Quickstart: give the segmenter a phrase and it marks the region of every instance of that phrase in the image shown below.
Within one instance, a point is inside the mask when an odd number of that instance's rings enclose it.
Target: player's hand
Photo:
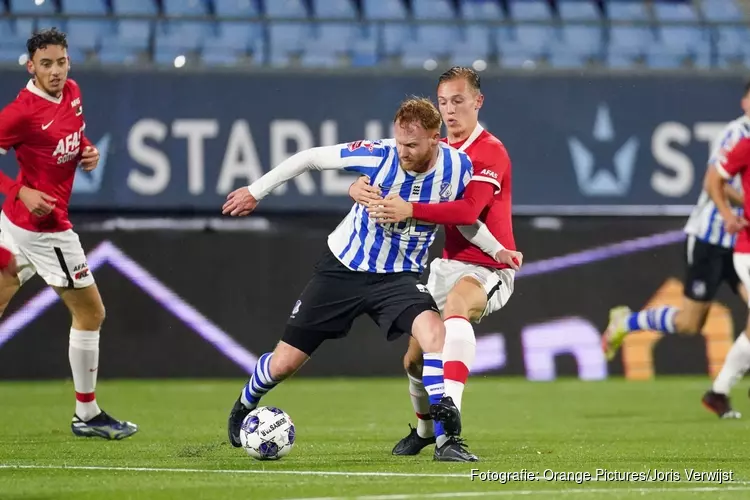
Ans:
[[[255,199],[249,191],[247,187],[243,187],[234,191],[227,196],[227,200],[223,206],[222,214],[233,216],[245,216],[254,211],[258,204],[258,200]]]
[[[731,217],[725,219],[725,226],[728,232],[732,234],[738,233],[748,226],[748,221],[742,217],[739,217],[733,214]]]
[[[99,160],[100,156],[99,152],[97,148],[91,146],[87,146],[83,151],[81,160],[80,165],[84,171],[89,172],[95,169],[98,165]]]
[[[370,217],[374,219],[379,223],[398,223],[412,217],[413,213],[413,208],[412,204],[404,200],[397,193],[390,193],[382,200],[371,204],[368,210]]]
[[[49,214],[55,207],[57,199],[40,191],[23,186],[18,193],[18,197],[30,212],[31,213],[36,216],[43,216]]]
[[[370,179],[366,176],[361,176],[349,187],[349,196],[357,203],[366,207],[372,203],[383,199],[381,190],[377,186],[373,186],[369,184]]]
[[[518,271],[523,263],[523,255],[521,252],[505,249],[504,249],[496,253],[495,260],[500,263],[508,265],[512,269]]]

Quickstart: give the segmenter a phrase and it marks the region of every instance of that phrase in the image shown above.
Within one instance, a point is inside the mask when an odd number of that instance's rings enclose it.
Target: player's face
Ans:
[[[449,136],[459,136],[472,133],[478,122],[478,113],[483,103],[483,95],[471,87],[465,78],[456,78],[442,83],[438,88],[438,104],[439,110],[448,130]]]
[[[27,64],[28,71],[34,76],[37,86],[42,90],[52,96],[59,96],[65,84],[69,69],[69,62],[67,50],[61,46],[57,45],[48,45],[48,46],[35,52],[32,58]]]
[[[407,123],[403,124],[400,122],[396,124],[394,133],[395,137],[397,150],[402,167],[406,170],[419,172],[427,170],[431,163],[435,149],[439,141],[439,131],[427,131],[419,123]]]

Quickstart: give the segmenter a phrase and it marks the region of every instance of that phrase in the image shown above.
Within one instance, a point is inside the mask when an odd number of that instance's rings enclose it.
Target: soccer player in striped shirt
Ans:
[[[424,351],[422,380],[432,405],[439,405],[445,431],[460,428],[460,413],[450,399],[444,397],[442,353],[446,332],[434,300],[419,280],[437,231],[437,225],[417,221],[395,224],[380,224],[371,219],[361,205],[355,204],[349,213],[328,238],[329,249],[317,264],[314,274],[293,308],[282,338],[272,353],[263,354],[230,413],[228,422],[229,438],[233,446],[240,447],[239,432],[245,416],[258,405],[262,396],[283,380],[295,373],[324,341],[347,335],[355,318],[367,313],[377,324],[388,341],[410,332]],[[451,202],[463,193],[471,175],[472,163],[466,154],[440,143],[441,116],[429,100],[413,98],[402,103],[395,116],[395,139],[374,142],[360,141],[344,145],[315,148],[296,154],[273,169],[250,186],[238,189],[229,195],[222,213],[234,216],[248,215],[255,209],[259,201],[278,186],[307,170],[316,169],[341,169],[366,175],[383,191],[398,193],[407,199],[429,203]],[[447,461],[472,461],[476,458],[466,451],[460,441],[449,435],[437,453]]]
[[[712,301],[723,281],[747,302],[747,289],[738,276],[733,261],[733,251],[738,235],[726,230],[726,221],[721,211],[705,186],[684,228],[686,234],[685,251],[686,273],[684,281],[683,302],[680,308],[664,306],[633,312],[626,306],[618,306],[610,310],[608,326],[602,339],[607,359],[612,360],[628,333],[643,330],[653,330],[668,334],[697,334],[703,329]],[[721,418],[739,418],[740,414],[732,409],[729,398],[730,389],[737,380],[734,359],[743,352],[750,353],[750,343],[744,334],[740,334],[730,352],[724,366],[714,382],[712,389],[705,393],[702,399],[703,405]],[[750,83],[746,83],[741,105],[745,114],[727,124],[721,133],[709,159],[705,178],[707,182],[718,166],[743,138],[750,137]],[[723,185],[725,196],[732,202],[731,213],[737,217],[742,217],[744,198],[740,176],[736,176]]]
[[[461,200],[437,205],[410,202],[390,194],[383,202],[377,192],[368,195],[361,179],[354,183],[363,191],[350,190],[350,196],[367,206],[371,217],[390,223],[413,220],[445,225],[446,235],[443,257],[432,262],[427,286],[441,310],[446,328],[446,338],[443,356],[446,394],[461,411],[463,391],[476,353],[476,340],[472,324],[505,306],[514,291],[514,277],[522,262],[522,255],[516,251],[512,228],[510,159],[501,141],[485,130],[478,122],[478,114],[484,99],[478,74],[470,68],[454,67],[440,76],[437,89],[439,109],[446,124],[448,136],[442,141],[468,154],[473,164],[473,175]],[[415,455],[434,440],[432,420],[440,415],[425,411],[430,407],[424,387],[419,378],[422,354],[418,344],[411,340],[404,360],[413,406],[417,415],[417,426],[393,448],[393,455]],[[484,249],[471,244],[458,224],[474,224],[482,220],[498,242],[494,248]]]

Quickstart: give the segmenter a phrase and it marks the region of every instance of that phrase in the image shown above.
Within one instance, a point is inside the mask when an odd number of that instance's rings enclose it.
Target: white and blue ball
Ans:
[[[292,450],[295,440],[295,427],[289,415],[282,410],[274,407],[264,406],[255,409],[248,414],[241,425],[240,439],[243,447],[250,456],[258,460],[277,460],[285,456]]]

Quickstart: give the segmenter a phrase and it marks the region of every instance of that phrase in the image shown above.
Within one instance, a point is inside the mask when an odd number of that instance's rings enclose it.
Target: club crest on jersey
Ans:
[[[375,141],[359,140],[361,141],[357,141],[351,142],[347,144],[347,149],[351,152],[355,151],[361,148],[366,148],[369,152],[373,152],[374,146],[379,143]]]
[[[83,112],[80,97],[75,99],[71,102],[71,107],[74,108],[78,108],[76,111],[76,115],[74,116],[81,116]]]
[[[449,199],[451,197],[452,193],[452,187],[450,183],[448,182],[443,182],[441,184],[439,193],[441,201],[445,201]]]

